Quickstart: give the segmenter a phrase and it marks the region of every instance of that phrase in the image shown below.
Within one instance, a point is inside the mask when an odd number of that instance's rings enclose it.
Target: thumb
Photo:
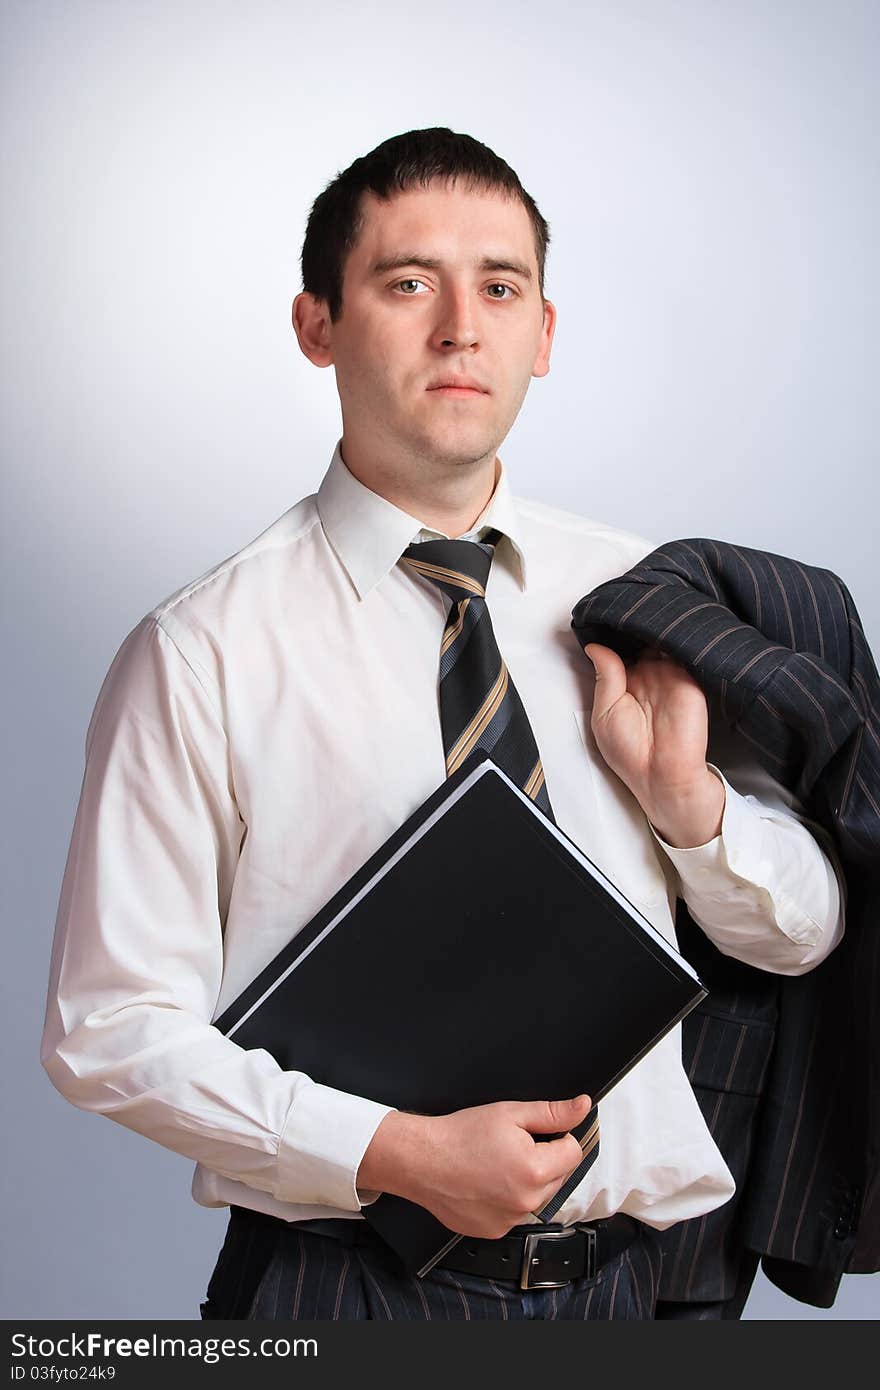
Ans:
[[[586,1117],[591,1105],[591,1101],[588,1095],[583,1094],[572,1099],[557,1101],[542,1101],[523,1103],[523,1108],[518,1123],[530,1133],[552,1133],[569,1131]]]
[[[584,650],[594,667],[596,680],[593,708],[593,718],[601,717],[627,692],[627,675],[624,663],[620,656],[610,648],[597,643],[590,643],[585,646]]]

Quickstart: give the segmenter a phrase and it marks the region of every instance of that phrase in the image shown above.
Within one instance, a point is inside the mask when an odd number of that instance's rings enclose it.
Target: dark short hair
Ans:
[[[342,312],[342,286],[345,261],[356,243],[363,224],[362,195],[367,191],[384,200],[417,186],[426,187],[434,180],[461,181],[468,189],[499,190],[521,201],[532,222],[539,273],[539,288],[543,297],[546,254],[550,239],[549,226],[512,168],[486,145],[465,134],[443,127],[414,130],[389,138],[338,174],[316,199],[310,211],[301,256],[303,289],[328,303],[331,320],[335,322]]]

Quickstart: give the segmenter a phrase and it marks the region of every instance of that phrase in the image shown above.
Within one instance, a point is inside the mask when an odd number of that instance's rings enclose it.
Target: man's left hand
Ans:
[[[724,783],[707,767],[708,707],[704,692],[687,670],[657,650],[646,651],[629,666],[609,647],[593,643],[583,648],[595,667],[596,687],[590,727],[605,762],[632,792],[660,837],[673,847],[685,848],[703,844],[719,835],[725,802]]]

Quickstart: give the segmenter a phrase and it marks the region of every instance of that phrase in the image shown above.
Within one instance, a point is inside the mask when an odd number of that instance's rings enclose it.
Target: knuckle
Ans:
[[[530,1198],[538,1191],[542,1191],[556,1176],[557,1165],[549,1160],[549,1158],[542,1155],[540,1160],[533,1170],[530,1185]]]
[[[535,1151],[530,1157],[523,1176],[525,1184],[530,1187],[547,1181],[547,1156],[543,1151],[546,1145],[535,1145]]]

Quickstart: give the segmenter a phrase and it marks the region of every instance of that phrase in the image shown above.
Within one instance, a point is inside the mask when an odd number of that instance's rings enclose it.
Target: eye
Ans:
[[[507,291],[507,297],[511,297],[516,293],[511,287],[503,283],[497,282],[488,286],[488,290],[496,290]],[[501,300],[506,296],[501,295],[490,294],[490,298]]]
[[[410,297],[414,297],[414,294],[406,287],[420,286],[424,289],[429,288],[421,280],[413,278],[408,278],[397,283],[393,288],[399,290]]]

